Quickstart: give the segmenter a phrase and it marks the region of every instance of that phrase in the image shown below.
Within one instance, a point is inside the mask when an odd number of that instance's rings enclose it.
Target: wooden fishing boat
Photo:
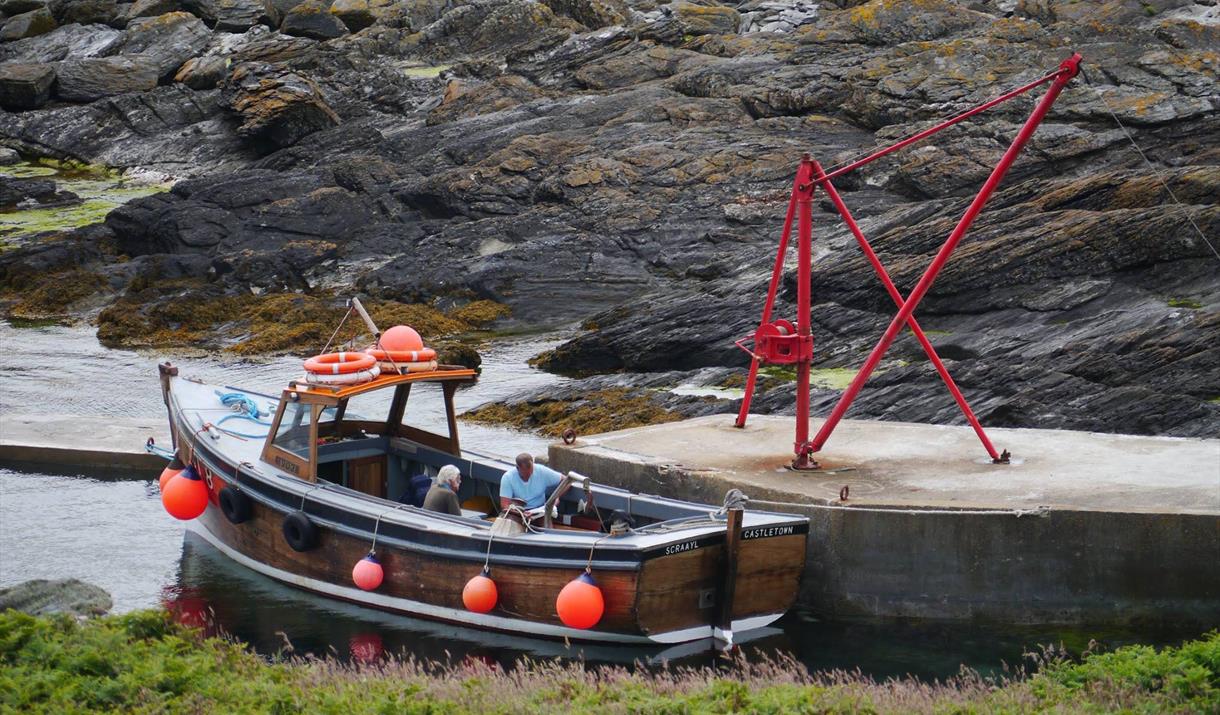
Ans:
[[[160,379],[177,457],[197,478],[201,512],[175,516],[191,519],[191,528],[233,561],[285,584],[364,606],[483,629],[572,640],[629,643],[679,643],[714,637],[731,643],[734,633],[760,628],[778,619],[794,602],[804,564],[808,523],[805,517],[690,503],[603,486],[577,474],[566,474],[567,494],[551,496],[542,522],[508,529],[509,515],[499,513],[500,476],[514,464],[508,459],[461,449],[453,400],[456,389],[477,379],[475,371],[446,365],[404,374],[381,374],[357,385],[319,385],[293,380],[279,396],[207,384],[179,375],[176,366],[160,364]],[[414,475],[433,474],[444,465],[456,465],[463,477],[457,496],[464,506],[459,517],[396,502]],[[591,627],[572,627],[557,614],[557,596],[586,573],[600,592],[602,608]],[[437,434],[412,425],[408,399],[425,392],[439,393],[446,409],[448,434]],[[224,422],[234,401],[265,408],[270,422],[265,439]],[[462,592],[485,569],[495,588],[494,607],[468,608]],[[373,588],[355,586],[353,568],[372,551],[381,570]]]

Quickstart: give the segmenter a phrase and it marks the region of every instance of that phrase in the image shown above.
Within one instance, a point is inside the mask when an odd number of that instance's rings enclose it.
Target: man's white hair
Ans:
[[[437,475],[436,480],[438,485],[446,485],[453,487],[455,481],[461,477],[459,469],[455,466],[450,464],[440,468]]]

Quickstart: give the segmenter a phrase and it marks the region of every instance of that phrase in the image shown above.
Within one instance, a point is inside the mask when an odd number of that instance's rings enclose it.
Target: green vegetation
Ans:
[[[1175,298],[1168,300],[1168,306],[1174,308],[1185,308],[1195,310],[1200,309],[1204,306],[1197,301],[1189,299],[1178,298]]]
[[[527,663],[507,671],[475,660],[448,666],[389,657],[369,665],[349,665],[326,659],[261,659],[236,643],[202,635],[173,623],[164,611],[147,611],[80,622],[68,617],[39,618],[10,611],[0,614],[0,711],[36,713],[95,712],[198,713],[529,713],[763,713],[930,712],[959,713],[1026,712],[1220,712],[1220,632],[1176,648],[1126,647],[1110,653],[1086,655],[1078,662],[1053,654],[1041,660],[1039,674],[991,679],[967,672],[946,682],[929,684],[907,679],[882,682],[843,672],[809,674],[799,663],[783,658],[758,662],[728,661],[718,669],[672,669],[651,672],[612,667],[587,668],[577,663]]]

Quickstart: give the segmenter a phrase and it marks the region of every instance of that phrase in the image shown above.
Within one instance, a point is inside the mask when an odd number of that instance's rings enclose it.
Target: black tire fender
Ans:
[[[305,552],[317,547],[319,533],[318,528],[305,512],[298,510],[287,515],[283,520],[282,530],[285,540],[295,551]]]
[[[248,495],[233,486],[226,486],[219,492],[218,499],[222,512],[228,521],[233,524],[240,524],[250,519],[252,515],[252,501]]]

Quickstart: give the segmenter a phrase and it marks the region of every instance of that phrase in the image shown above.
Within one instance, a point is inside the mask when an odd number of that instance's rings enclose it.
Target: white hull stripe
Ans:
[[[627,634],[577,629],[549,624],[476,613],[365,591],[352,587],[342,586],[292,573],[253,559],[231,548],[196,521],[190,521],[187,526],[232,560],[245,567],[274,579],[307,590],[359,603],[363,603],[394,611],[514,633],[526,633],[555,638],[566,638],[574,640],[622,643],[679,643],[713,637],[713,628],[709,625],[699,626],[652,635]],[[778,619],[783,613],[776,613],[733,620],[732,631],[743,632],[768,625]]]

